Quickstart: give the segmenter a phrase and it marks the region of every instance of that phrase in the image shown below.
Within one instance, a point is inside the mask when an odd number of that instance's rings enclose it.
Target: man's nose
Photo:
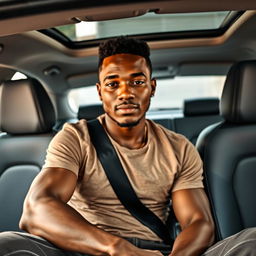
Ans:
[[[133,99],[134,97],[134,88],[132,88],[132,85],[131,87],[129,81],[122,81],[124,82],[120,83],[119,92],[118,96],[119,100],[129,99]]]

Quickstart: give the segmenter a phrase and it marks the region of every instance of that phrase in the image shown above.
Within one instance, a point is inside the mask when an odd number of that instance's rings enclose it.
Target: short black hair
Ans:
[[[150,50],[148,44],[144,41],[130,37],[126,36],[120,36],[115,38],[107,40],[100,44],[99,49],[99,58],[98,67],[100,71],[100,69],[104,59],[107,57],[117,54],[132,54],[144,57],[148,66],[150,70],[150,73],[152,73],[152,64],[150,58]]]

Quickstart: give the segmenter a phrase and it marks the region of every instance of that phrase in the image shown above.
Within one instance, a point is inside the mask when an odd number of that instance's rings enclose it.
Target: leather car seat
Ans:
[[[88,105],[80,106],[78,112],[78,119],[82,119],[91,120],[96,118],[104,113],[104,110],[102,104],[90,104],[92,105]]]
[[[185,136],[195,145],[198,137],[201,131],[206,127],[212,124],[219,122],[223,120],[219,113],[219,98],[197,98],[193,99],[188,99],[184,101],[183,111],[184,113],[184,117],[173,118],[174,129],[177,133],[181,133]]]
[[[51,129],[55,123],[55,113],[53,105],[44,89],[39,82],[33,79],[25,79],[21,80],[4,82],[0,85],[0,131],[2,132],[0,136],[0,204],[1,208],[0,213],[0,231],[14,230],[19,230],[18,225],[22,210],[24,198],[33,179],[38,173],[43,165],[47,147],[54,134]]]
[[[205,184],[212,208],[213,215],[215,220],[217,237],[218,240],[225,238],[242,230],[242,229],[256,226],[256,124],[256,61],[243,61],[233,65],[227,76],[222,95],[220,105],[220,111],[224,121],[207,127],[199,136],[197,143],[197,147],[202,158],[204,165]]]

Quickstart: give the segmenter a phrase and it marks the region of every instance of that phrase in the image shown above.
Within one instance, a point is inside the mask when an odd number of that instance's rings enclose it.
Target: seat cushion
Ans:
[[[230,124],[220,123],[211,126],[204,130],[198,139],[197,147],[204,163],[204,172],[206,189],[210,199],[215,220],[218,239],[223,239],[242,230],[242,229],[256,226],[256,197],[254,196],[256,193],[256,141],[256,125],[240,126]]]
[[[0,216],[0,232],[9,230],[16,231],[20,231],[18,227],[20,217],[22,213],[23,203],[24,200],[31,183],[40,170],[39,166],[31,165],[18,165],[11,167],[7,168],[1,176],[0,181],[0,203],[1,207]]]

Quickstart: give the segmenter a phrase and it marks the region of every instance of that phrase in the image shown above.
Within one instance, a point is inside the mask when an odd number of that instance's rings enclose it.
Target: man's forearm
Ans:
[[[214,228],[212,224],[212,222],[200,221],[198,220],[184,229],[177,237],[174,243],[172,251],[170,255],[171,256],[198,256],[202,254],[205,250],[213,244],[214,240]]]
[[[39,199],[34,205],[29,205],[28,201],[21,219],[20,224],[21,228],[33,234],[43,237],[57,246],[64,249],[84,253],[95,255],[110,255],[111,248],[118,242],[119,238],[96,227],[87,221],[76,211],[68,205],[58,200],[50,198]]]

